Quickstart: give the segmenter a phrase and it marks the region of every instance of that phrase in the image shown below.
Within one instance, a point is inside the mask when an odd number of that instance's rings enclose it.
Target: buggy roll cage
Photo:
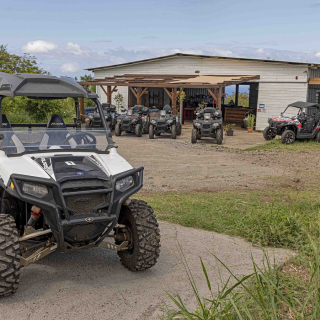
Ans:
[[[4,128],[2,124],[2,101],[7,97],[25,96],[31,99],[50,100],[73,98],[75,102],[76,120],[74,124],[66,124],[67,127],[76,127],[77,130],[81,129],[81,120],[79,104],[79,98],[87,98],[93,100],[100,114],[103,114],[103,109],[98,99],[98,95],[89,89],[81,86],[73,79],[69,77],[57,77],[49,75],[20,73],[22,74],[9,74],[0,72],[0,130]],[[32,127],[46,127],[48,123],[11,123],[11,127],[31,128]],[[112,134],[103,116],[102,119],[103,128],[105,128],[108,145],[107,150],[115,146],[111,138]]]

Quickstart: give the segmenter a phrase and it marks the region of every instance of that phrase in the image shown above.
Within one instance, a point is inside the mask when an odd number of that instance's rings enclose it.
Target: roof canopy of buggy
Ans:
[[[49,75],[20,73],[22,74],[9,74],[0,72],[0,96],[8,97],[23,96],[31,98],[48,99],[61,99],[70,97],[73,98],[98,98],[98,95],[87,88],[85,88],[78,84],[74,79],[67,77],[57,77]]]
[[[288,107],[305,108],[312,108],[317,107],[315,108],[320,108],[320,105],[315,103],[311,103],[298,101],[298,102],[293,103],[288,105]]]

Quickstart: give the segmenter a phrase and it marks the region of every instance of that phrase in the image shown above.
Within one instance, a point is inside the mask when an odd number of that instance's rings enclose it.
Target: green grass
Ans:
[[[247,151],[251,151],[260,150],[267,151],[274,150],[295,151],[320,150],[320,145],[317,141],[312,139],[308,140],[296,140],[293,144],[289,145],[282,144],[281,140],[279,139],[276,139],[269,141],[262,145],[251,147],[244,150]]]
[[[308,234],[316,235],[318,231],[317,225],[320,206],[320,193],[316,191],[297,191],[280,189],[276,190],[249,191],[206,193],[164,193],[147,195],[143,197],[153,208],[159,219],[190,227],[213,231],[234,236],[240,236],[256,244],[264,246],[285,247],[302,250],[308,250]]]
[[[207,282],[210,295],[204,298],[199,296],[198,290],[187,261],[183,261],[188,274],[192,290],[198,305],[196,309],[189,308],[178,294],[170,292],[170,288],[167,288],[168,295],[178,308],[178,312],[170,310],[163,319],[192,319],[231,320],[241,319],[250,320],[303,319],[320,320],[320,233],[319,223],[320,195],[319,190],[305,191],[295,191],[287,189],[274,190],[207,193],[173,193],[147,194],[143,197],[154,209],[159,219],[176,223],[189,227],[193,227],[243,237],[250,241],[266,246],[285,247],[299,250],[298,256],[290,260],[282,269],[276,266],[265,255],[263,267],[252,261],[254,273],[238,277],[221,261],[218,262],[230,273],[229,281],[221,283],[218,289],[218,294],[214,294],[210,282],[210,276],[201,260],[205,278]]]

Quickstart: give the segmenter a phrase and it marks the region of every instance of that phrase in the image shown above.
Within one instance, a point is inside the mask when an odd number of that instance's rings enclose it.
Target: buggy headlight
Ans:
[[[30,182],[24,182],[22,187],[22,191],[26,194],[39,198],[42,198],[48,194],[48,190],[46,186],[41,184]]]
[[[132,176],[130,176],[125,178],[124,178],[116,182],[116,187],[115,185],[116,190],[121,191],[119,192],[123,192],[125,191],[134,185],[134,181]]]

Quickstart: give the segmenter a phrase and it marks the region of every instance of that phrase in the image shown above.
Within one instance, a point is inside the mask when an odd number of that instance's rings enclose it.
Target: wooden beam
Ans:
[[[223,87],[222,86],[218,88],[217,91],[217,97],[218,95],[217,102],[217,107],[220,111],[221,110],[222,104],[222,89]]]
[[[141,98],[146,91],[147,91],[148,87],[146,87],[141,93],[139,98]]]
[[[100,85],[101,88],[107,97],[108,97],[108,94],[104,88],[103,85]]]
[[[130,90],[136,98],[137,100],[138,98],[138,96],[136,92],[134,91],[132,87],[130,87]]]
[[[211,89],[207,88],[207,90],[213,98],[216,102],[217,101],[217,97],[215,95],[212,91]]]
[[[115,87],[111,90],[111,94],[118,91],[117,88],[117,86],[113,86]]]
[[[168,90],[166,89],[168,88],[163,87],[165,88],[163,88],[171,100],[172,100],[172,96]]]
[[[176,114],[177,113],[176,106],[177,100],[176,102],[177,94],[177,88],[172,88],[172,114]]]
[[[111,104],[112,91],[111,86],[107,86],[107,103],[110,103]]]
[[[85,121],[84,114],[85,116],[85,112],[84,105],[85,107],[84,102],[84,98],[80,98],[80,111],[81,121],[83,122]]]
[[[142,103],[142,98],[141,100],[142,94],[142,89],[143,88],[139,87],[137,89],[137,105],[141,105]]]

